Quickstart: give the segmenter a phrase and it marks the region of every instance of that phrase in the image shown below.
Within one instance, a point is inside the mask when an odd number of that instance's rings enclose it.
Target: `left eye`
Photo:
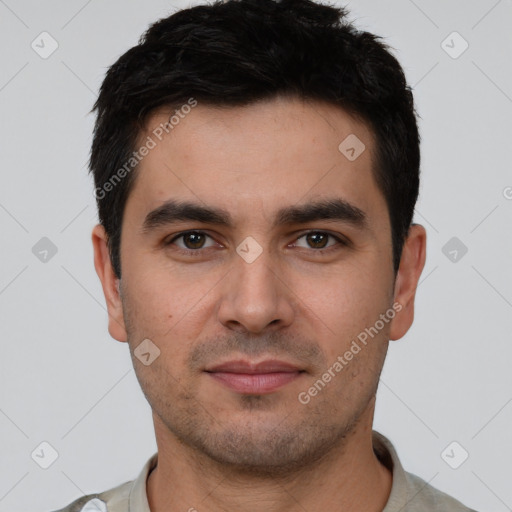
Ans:
[[[326,245],[329,238],[333,239],[338,243],[344,243],[341,239],[331,234],[319,231],[313,231],[304,234],[297,238],[297,241],[304,238],[310,246],[305,248],[323,249],[337,244]],[[293,245],[297,245],[296,243]]]

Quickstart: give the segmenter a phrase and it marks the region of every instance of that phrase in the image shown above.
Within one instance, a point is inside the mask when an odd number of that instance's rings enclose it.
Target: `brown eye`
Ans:
[[[315,248],[323,248],[326,246],[328,239],[329,235],[322,233],[314,232],[316,233],[310,233],[306,235],[306,239],[311,246]]]
[[[209,245],[205,245],[208,238],[212,240],[210,236],[205,233],[198,231],[190,231],[188,232],[184,232],[177,235],[167,242],[166,243],[167,246],[176,245],[178,249],[187,252],[200,252],[199,249],[205,249],[211,247],[216,244],[214,242]]]
[[[204,243],[204,234],[195,232],[191,232],[186,234],[182,236],[186,248],[191,249],[198,249],[202,247]]]
[[[311,231],[304,234],[297,238],[297,242],[298,240],[305,239],[307,246],[301,245],[295,243],[294,245],[304,248],[317,249],[323,249],[328,250],[332,247],[333,249],[337,245],[347,245],[342,239],[336,236],[326,232],[318,231]],[[330,239],[334,240],[334,243],[330,243],[328,246],[329,240]]]

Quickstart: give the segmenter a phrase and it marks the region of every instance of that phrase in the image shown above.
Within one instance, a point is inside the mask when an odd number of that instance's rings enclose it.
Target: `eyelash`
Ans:
[[[299,235],[296,239],[296,241],[310,234],[322,234],[332,238],[339,243],[326,248],[311,249],[313,252],[323,254],[328,254],[333,250],[339,250],[339,245],[344,246],[350,245],[347,241],[337,236],[325,231],[315,230],[310,230]],[[177,240],[191,234],[199,234],[211,238],[213,237],[202,231],[193,230],[182,232],[163,244],[166,246],[170,246]],[[211,247],[194,249],[183,249],[176,246],[176,251],[181,254],[189,256],[200,256],[203,250],[210,248]]]

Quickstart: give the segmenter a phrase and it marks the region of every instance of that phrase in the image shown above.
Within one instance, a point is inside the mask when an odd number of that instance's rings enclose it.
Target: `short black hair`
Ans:
[[[163,107],[176,108],[193,100],[211,106],[243,106],[262,100],[285,96],[322,101],[336,105],[367,124],[375,138],[374,178],[386,201],[391,225],[394,271],[398,270],[404,241],[409,231],[419,191],[420,141],[412,93],[399,63],[379,36],[356,29],[347,19],[347,9],[304,0],[220,0],[213,3],[181,10],[151,25],[136,45],[119,58],[108,70],[93,109],[97,115],[90,157],[90,170],[93,174],[100,222],[106,230],[111,261],[116,277],[121,278],[120,243],[124,207],[136,177],[137,161],[134,157],[135,145],[149,115]]]

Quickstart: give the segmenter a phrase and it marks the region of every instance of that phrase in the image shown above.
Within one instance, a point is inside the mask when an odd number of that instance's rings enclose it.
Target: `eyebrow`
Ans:
[[[312,221],[323,220],[343,221],[363,230],[368,230],[368,218],[364,211],[341,198],[333,198],[285,207],[278,210],[272,227],[297,224],[305,224]],[[229,212],[221,208],[206,206],[196,203],[171,199],[147,214],[143,223],[142,232],[148,233],[160,227],[172,224],[181,221],[193,221],[220,226],[233,229],[233,220]]]

